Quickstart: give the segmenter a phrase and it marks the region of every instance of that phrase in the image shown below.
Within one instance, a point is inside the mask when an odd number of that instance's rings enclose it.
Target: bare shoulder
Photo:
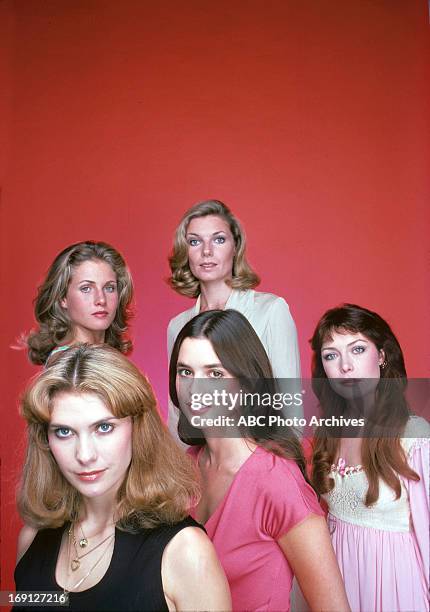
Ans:
[[[190,526],[183,529],[174,536],[164,550],[162,561],[162,579],[165,596],[170,610],[231,610],[231,599],[227,580],[215,552],[214,546],[204,531],[197,527]]]
[[[186,564],[190,569],[192,564],[201,563],[201,558],[214,555],[214,549],[212,543],[204,531],[198,527],[189,526],[178,532],[172,539],[167,546],[164,553],[164,557],[167,563],[173,562],[175,564],[179,556],[181,560],[181,564]]]
[[[218,564],[218,561],[213,544],[203,530],[197,527],[190,526],[183,529],[174,536],[165,548],[162,560],[163,571],[167,578],[182,579],[184,576],[197,578],[213,567]]]
[[[18,536],[17,547],[17,563],[18,563],[30,546],[34,539],[37,533],[37,529],[34,528],[28,525],[24,525],[21,530]]]

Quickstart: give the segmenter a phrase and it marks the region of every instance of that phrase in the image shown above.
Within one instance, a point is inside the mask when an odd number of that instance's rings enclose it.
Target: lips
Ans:
[[[184,405],[183,403],[183,410],[186,416],[197,415],[202,415],[204,414],[213,408],[212,406],[207,406],[203,404],[199,407],[193,407],[190,402],[188,402]]]
[[[198,408],[196,407],[192,407],[191,405],[187,405],[188,409],[194,414],[203,414],[210,410],[213,407],[211,406],[202,405],[202,406]]]
[[[105,469],[101,470],[99,470],[88,472],[76,473],[76,476],[81,480],[85,482],[92,482],[98,479],[105,471]]]
[[[200,264],[200,268],[201,267],[204,269],[210,269],[214,268],[217,264],[215,263],[208,262]]]
[[[94,313],[91,314],[94,316],[98,318],[104,318],[108,316],[110,314],[106,311],[98,311]]]

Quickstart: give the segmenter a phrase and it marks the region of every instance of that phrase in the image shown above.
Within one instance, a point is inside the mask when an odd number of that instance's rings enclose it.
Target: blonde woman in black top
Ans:
[[[109,347],[80,345],[64,352],[32,382],[23,399],[22,410],[28,425],[28,445],[19,497],[19,510],[26,524],[18,539],[18,562],[15,573],[16,589],[20,591],[63,591],[69,594],[70,610],[229,610],[231,605],[227,582],[211,543],[201,527],[188,516],[188,509],[198,498],[199,492],[190,462],[179,450],[162,423],[150,385],[137,368],[117,351]]]

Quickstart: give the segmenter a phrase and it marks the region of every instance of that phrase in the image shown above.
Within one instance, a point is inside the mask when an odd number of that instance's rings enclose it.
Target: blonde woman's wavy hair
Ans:
[[[103,242],[85,241],[69,246],[59,253],[51,265],[44,281],[39,288],[34,304],[35,317],[39,325],[38,329],[34,330],[28,335],[26,342],[30,361],[37,365],[45,364],[50,352],[56,347],[63,342],[71,330],[71,323],[67,310],[61,306],[61,300],[65,297],[74,269],[84,262],[91,260],[100,260],[109,264],[117,277],[118,299],[118,305],[114,320],[105,333],[105,342],[127,355],[132,349],[132,341],[126,337],[126,333],[132,313],[131,308],[133,297],[133,285],[131,275],[121,254],[112,246]]]
[[[91,345],[82,344],[64,351],[50,366],[32,380],[22,399],[21,408],[28,427],[28,445],[18,497],[19,512],[25,522],[39,529],[61,527],[65,522],[77,520],[81,516],[82,496],[63,476],[49,448],[47,432],[55,396],[59,393],[88,393],[97,395],[117,418],[132,417],[132,459],[124,480],[117,494],[116,520],[120,528],[131,531],[141,528],[151,528],[163,523],[176,523],[186,516],[190,507],[199,497],[197,481],[191,461],[179,448],[169,434],[158,413],[156,399],[149,382],[131,362],[116,350],[106,345]]]
[[[259,284],[260,280],[247,261],[245,256],[246,244],[245,234],[239,221],[225,204],[218,200],[208,200],[196,204],[186,212],[176,230],[172,255],[168,258],[172,275],[167,281],[175,291],[185,296],[195,298],[200,294],[200,283],[191,272],[188,261],[188,244],[186,238],[187,227],[192,219],[211,215],[219,216],[227,222],[235,242],[235,254],[233,264],[231,287],[243,290],[253,288]]]

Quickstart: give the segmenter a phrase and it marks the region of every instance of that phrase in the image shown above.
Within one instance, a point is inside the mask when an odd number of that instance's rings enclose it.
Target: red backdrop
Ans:
[[[309,374],[308,340],[320,313],[341,301],[352,301],[377,310],[390,321],[404,348],[410,375],[429,376],[427,321],[430,304],[426,250],[429,194],[429,61],[427,1],[358,0],[342,1],[290,0],[205,0],[122,0],[44,0],[4,0],[0,3],[1,87],[1,167],[3,328],[3,475],[2,529],[4,588],[11,588],[18,520],[14,508],[14,487],[22,455],[24,432],[17,408],[19,392],[34,371],[23,353],[8,349],[18,335],[32,326],[32,298],[53,256],[68,244],[85,239],[108,240],[125,254],[136,281],[135,349],[132,358],[150,376],[164,409],[166,402],[165,331],[169,318],[191,303],[171,292],[163,280],[169,274],[166,260],[175,227],[183,211],[198,200],[215,197],[228,203],[247,228],[250,261],[264,279],[260,288],[286,297],[298,326],[304,374]]]

